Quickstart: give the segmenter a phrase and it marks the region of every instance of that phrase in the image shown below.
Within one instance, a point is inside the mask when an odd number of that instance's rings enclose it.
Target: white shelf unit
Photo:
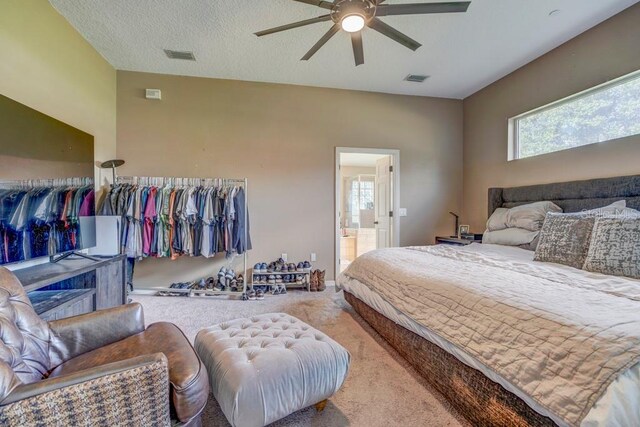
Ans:
[[[281,283],[287,288],[304,288],[308,291],[310,291],[310,281],[311,271],[309,270],[307,271],[297,271],[291,272],[287,271],[285,272],[280,271],[278,272],[252,272],[251,286],[268,286],[270,287],[274,285],[267,283],[261,283],[256,281],[256,277],[260,277],[273,275],[277,277],[278,276],[293,275],[304,275],[303,283],[301,284],[295,282],[289,283]]]

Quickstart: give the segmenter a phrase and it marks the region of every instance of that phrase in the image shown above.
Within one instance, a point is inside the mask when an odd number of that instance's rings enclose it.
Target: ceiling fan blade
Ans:
[[[259,37],[272,34],[279,32],[301,27],[304,26],[322,22],[331,21],[331,15],[324,15],[318,17],[305,20],[273,28],[261,31],[254,34]]]
[[[466,12],[471,2],[467,1],[465,2],[453,2],[431,3],[422,3],[383,5],[379,5],[376,12],[376,16],[406,15],[419,14],[451,13],[462,12]]]
[[[364,53],[363,46],[362,31],[351,33],[351,36],[354,54],[355,62],[356,66],[364,64]]]
[[[326,1],[314,0],[293,0],[298,2],[316,6],[319,7],[330,10],[333,8],[334,4],[330,2]]]
[[[308,60],[338,32],[341,28],[339,24],[334,24],[328,32],[324,35],[322,37],[305,55],[301,60]]]
[[[368,24],[369,27],[388,37],[410,49],[414,51],[423,46],[418,42],[414,40],[385,23],[377,18],[373,18]]]

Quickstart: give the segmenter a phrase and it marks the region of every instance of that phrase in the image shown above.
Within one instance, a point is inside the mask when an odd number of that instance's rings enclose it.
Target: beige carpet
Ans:
[[[169,321],[178,325],[192,341],[199,330],[207,326],[231,319],[264,313],[284,312],[295,316],[327,334],[349,350],[353,358],[349,375],[342,389],[331,399],[324,412],[318,413],[312,408],[305,409],[277,422],[272,426],[352,426],[356,427],[427,426],[469,426],[467,422],[451,408],[440,394],[429,386],[362,318],[358,316],[343,298],[342,293],[335,293],[334,288],[330,287],[324,293],[308,293],[304,291],[293,291],[283,296],[268,296],[262,301],[242,301],[202,297],[161,297],[134,295],[133,299],[144,305],[146,324],[161,321]],[[203,416],[204,427],[230,426],[212,395]]]

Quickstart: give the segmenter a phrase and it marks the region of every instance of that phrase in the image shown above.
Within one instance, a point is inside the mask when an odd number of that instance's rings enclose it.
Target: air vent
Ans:
[[[429,76],[421,75],[415,75],[409,74],[404,80],[409,82],[422,83],[428,78],[429,78]]]
[[[196,59],[193,53],[194,52],[184,51],[177,51],[165,49],[164,51],[168,58],[172,59],[185,60],[196,61]]]

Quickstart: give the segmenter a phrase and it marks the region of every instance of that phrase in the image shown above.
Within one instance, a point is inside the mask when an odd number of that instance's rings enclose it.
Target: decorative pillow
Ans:
[[[502,230],[507,228],[507,214],[510,210],[506,208],[497,208],[488,220],[487,223],[487,231],[493,231]]]
[[[534,241],[540,232],[536,231],[533,231],[517,228],[510,228],[501,230],[493,231],[486,230],[483,236],[483,244],[495,244],[509,246],[516,246],[527,245]]]
[[[607,217],[595,219],[592,238],[587,257],[583,268],[588,271],[617,276],[625,276],[640,279],[640,217],[622,217],[616,218]]]
[[[542,201],[515,207],[510,209],[507,213],[507,219],[506,224],[508,228],[520,228],[532,231],[539,231],[543,224],[545,217],[548,212],[562,212],[562,209],[554,203],[547,201]]]
[[[585,215],[580,213],[574,214],[568,214],[548,213],[544,221],[534,259],[536,261],[549,262],[566,265],[580,269],[583,267],[589,248],[591,236],[595,220],[595,216],[591,215]]]

